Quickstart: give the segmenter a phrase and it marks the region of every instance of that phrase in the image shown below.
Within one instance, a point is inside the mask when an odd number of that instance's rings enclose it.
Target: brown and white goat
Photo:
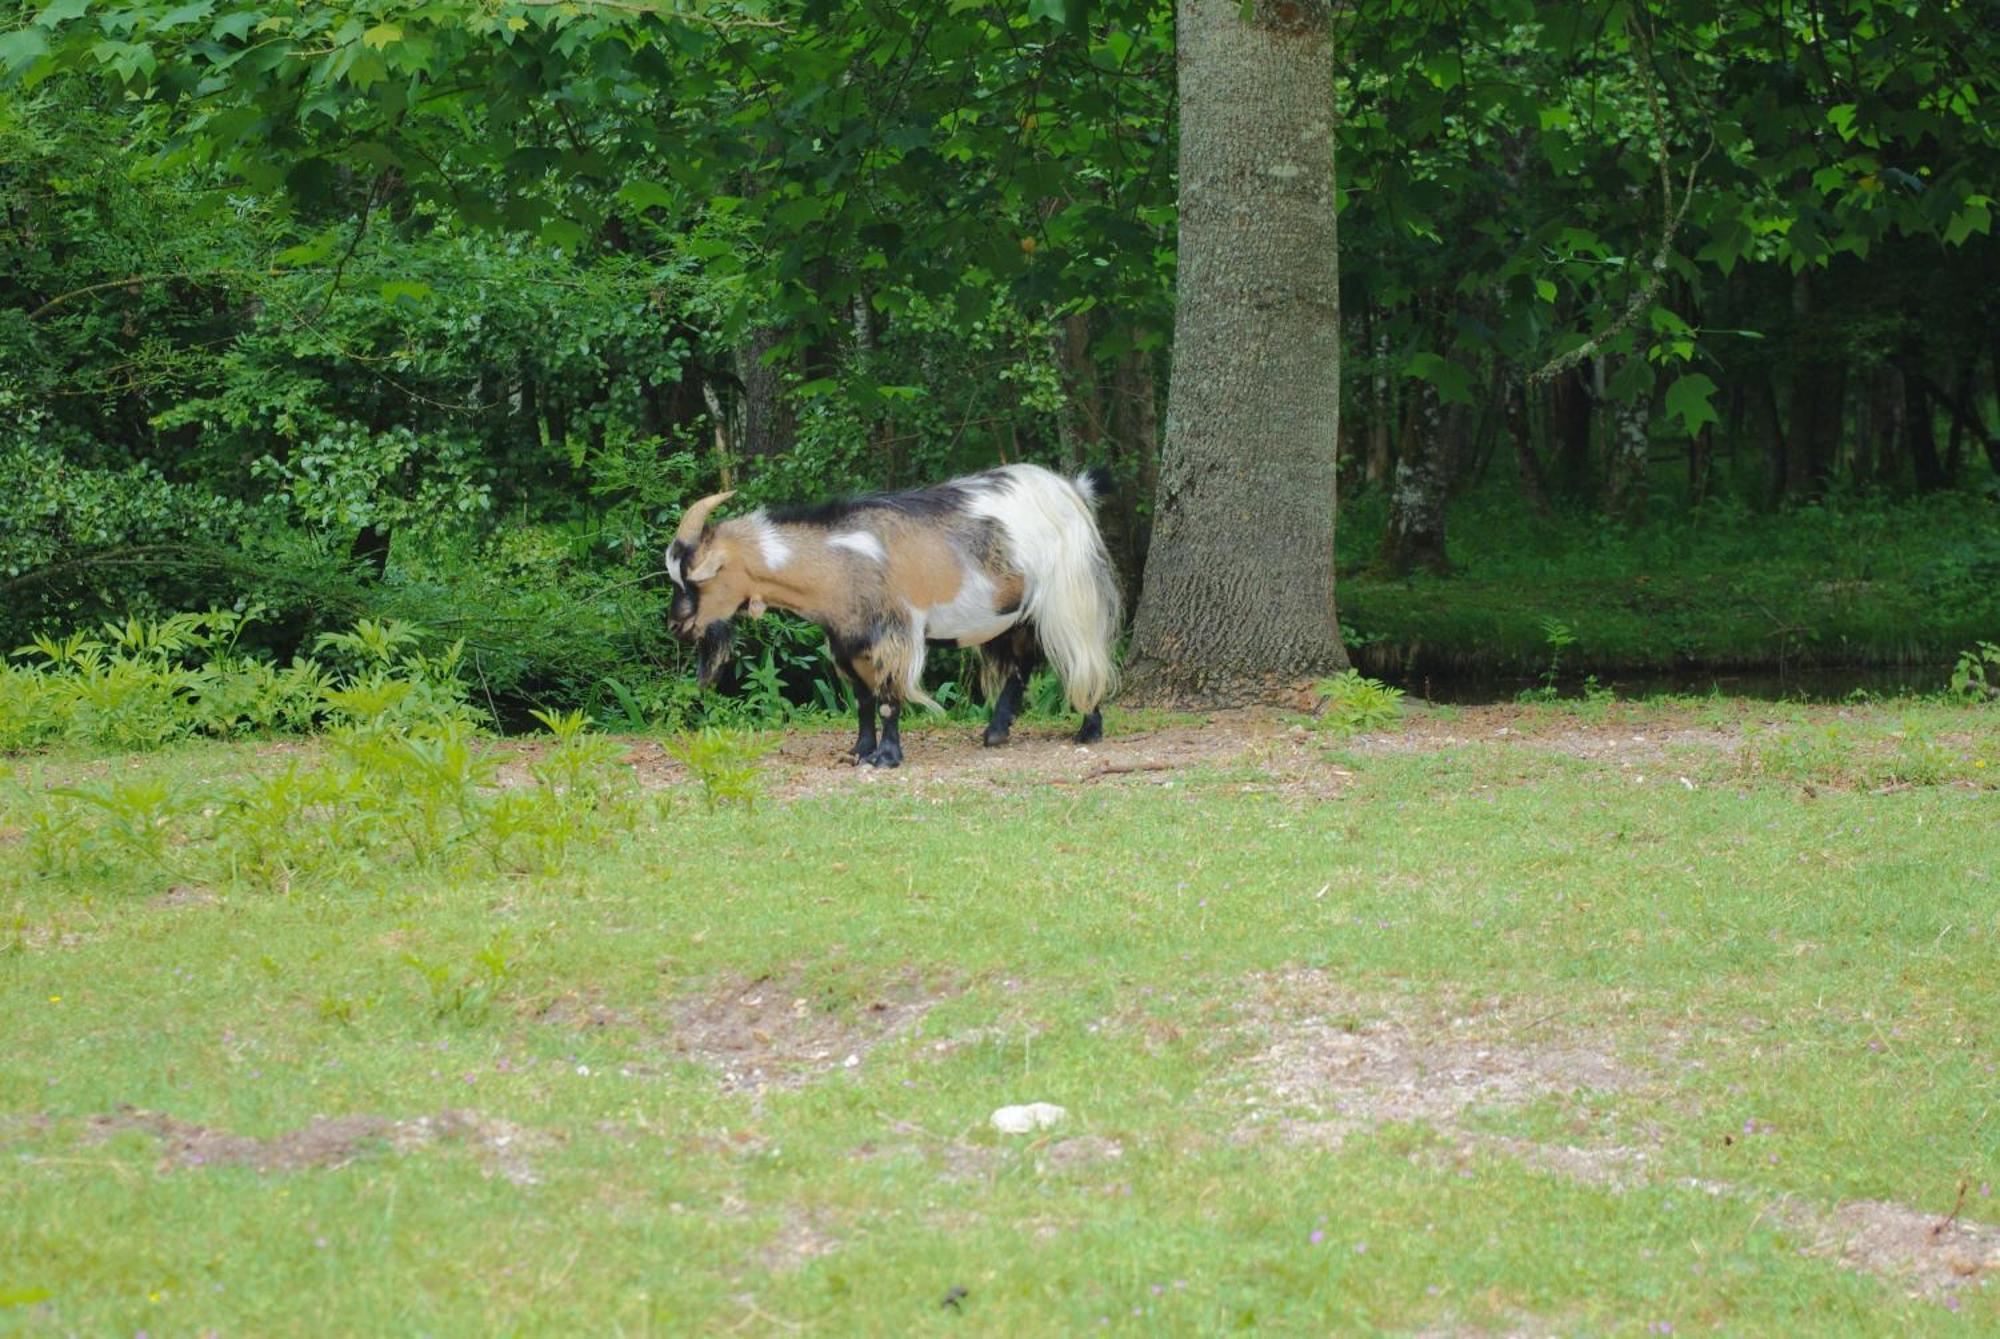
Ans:
[[[675,589],[671,618],[679,635],[700,638],[700,685],[710,686],[730,653],[730,619],[779,607],[804,616],[825,629],[836,664],[855,686],[860,709],[856,760],[884,768],[902,762],[898,717],[907,700],[935,707],[921,683],[928,643],[982,648],[982,687],[994,710],[983,739],[989,746],[1005,742],[1028,676],[1044,657],[1056,668],[1072,706],[1084,715],[1077,742],[1101,738],[1101,704],[1116,685],[1112,646],[1119,624],[1119,595],[1095,516],[1096,482],[1089,474],[1071,481],[1036,465],[1010,465],[918,490],[865,496],[805,507],[762,510],[714,524],[709,518],[730,493],[710,495],[688,507],[665,558]]]

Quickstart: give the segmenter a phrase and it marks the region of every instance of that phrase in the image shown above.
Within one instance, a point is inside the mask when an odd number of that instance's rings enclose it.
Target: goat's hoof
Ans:
[[[1102,722],[1098,715],[1094,713],[1085,719],[1075,737],[1075,742],[1080,745],[1086,745],[1097,742],[1103,738]]]
[[[873,752],[861,760],[869,765],[881,768],[893,768],[899,766],[903,760],[903,752],[897,744],[884,743]]]
[[[982,741],[985,747],[996,747],[1007,744],[1011,733],[1007,730],[995,730],[989,727],[983,734]]]

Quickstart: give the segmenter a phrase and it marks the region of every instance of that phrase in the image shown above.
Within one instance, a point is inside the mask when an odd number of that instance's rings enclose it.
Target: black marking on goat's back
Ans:
[[[900,492],[880,492],[818,502],[765,508],[767,518],[775,523],[832,526],[857,519],[869,511],[888,511],[916,519],[933,520],[963,514],[966,506],[979,488],[995,486],[1002,477],[990,471],[947,482]]]

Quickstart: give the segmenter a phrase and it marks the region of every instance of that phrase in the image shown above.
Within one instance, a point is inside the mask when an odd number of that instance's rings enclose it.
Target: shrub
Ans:
[[[1333,678],[1321,681],[1316,686],[1319,701],[1314,711],[1317,727],[1345,736],[1365,731],[1393,727],[1400,720],[1403,691],[1350,670]]]

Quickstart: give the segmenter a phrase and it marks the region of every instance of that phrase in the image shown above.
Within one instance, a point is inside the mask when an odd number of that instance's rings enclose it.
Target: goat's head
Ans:
[[[728,659],[731,647],[730,621],[749,600],[742,562],[733,560],[733,540],[708,521],[712,512],[733,495],[733,491],[706,496],[689,506],[666,553],[665,566],[675,589],[669,615],[672,628],[683,639],[700,639],[699,683],[703,689],[710,687]]]

